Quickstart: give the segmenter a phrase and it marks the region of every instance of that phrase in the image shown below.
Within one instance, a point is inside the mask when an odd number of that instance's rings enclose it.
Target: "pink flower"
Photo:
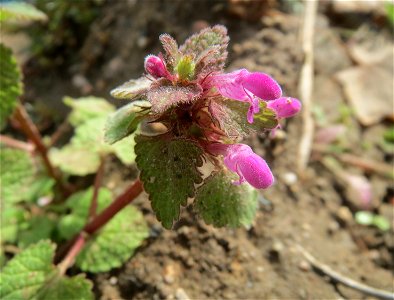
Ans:
[[[298,113],[301,109],[301,102],[297,99],[289,97],[282,97],[277,99],[270,101],[267,102],[267,108],[269,108],[275,111],[277,117],[280,118],[288,118],[293,116]]]
[[[246,181],[255,188],[264,189],[272,185],[274,181],[273,175],[268,165],[265,160],[253,152],[253,151],[248,145],[242,144],[233,144],[231,145],[215,143],[208,146],[208,151],[215,155],[224,155],[224,163],[229,170],[238,174],[239,180],[232,183],[238,185]]]
[[[145,59],[144,65],[146,72],[153,76],[154,78],[167,77],[170,75],[166,67],[164,62],[160,57],[153,55],[148,55]]]
[[[219,74],[211,76],[209,80],[209,87],[216,87],[220,94],[225,97],[244,102],[249,102],[250,104],[249,110],[247,114],[247,119],[249,123],[253,123],[253,118],[254,114],[259,112],[259,100],[264,100],[264,101],[277,99],[282,96],[282,91],[278,83],[267,74],[256,72],[251,73],[245,69],[241,69],[227,74]]]

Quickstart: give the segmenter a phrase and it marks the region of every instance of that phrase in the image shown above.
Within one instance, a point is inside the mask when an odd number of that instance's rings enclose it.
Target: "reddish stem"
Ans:
[[[62,190],[65,195],[69,195],[69,192],[64,184],[60,175],[51,163],[48,157],[48,151],[37,128],[30,118],[25,109],[22,105],[18,105],[16,109],[14,114],[15,118],[18,122],[21,130],[34,144],[38,152],[41,156],[48,173],[57,183]]]
[[[104,173],[105,159],[104,157],[101,157],[101,160],[100,165],[95,177],[94,185],[94,189],[88,216],[88,221],[91,221],[96,215],[98,203],[97,202],[98,195]]]
[[[72,239],[71,248],[70,246],[65,257],[59,265],[61,268],[61,270],[67,270],[72,264],[75,258],[82,249],[89,235],[93,234],[103,227],[109,221],[121,210],[135,199],[143,190],[143,186],[141,181],[137,180],[131,185],[120,195],[116,198],[114,202],[110,205],[98,215],[94,217],[91,221],[87,223],[77,236]]]
[[[113,203],[112,203],[104,210],[98,215],[90,222],[86,224],[83,230],[84,231],[89,234],[93,234],[102,227],[115,215],[122,209],[127,205],[133,201],[143,190],[143,186],[141,181],[137,180],[130,186],[120,195],[116,199]]]
[[[4,144],[10,147],[22,150],[27,152],[31,152],[33,151],[35,147],[32,144],[23,142],[4,135],[0,135],[0,143]]]

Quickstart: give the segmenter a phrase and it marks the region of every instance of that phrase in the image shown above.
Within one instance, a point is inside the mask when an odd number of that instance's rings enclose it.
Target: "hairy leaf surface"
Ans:
[[[202,88],[198,85],[178,86],[174,86],[161,86],[155,87],[150,89],[147,95],[149,101],[152,105],[152,113],[162,113],[171,107],[176,106],[180,104],[191,103],[198,99],[198,98],[202,92]]]
[[[145,77],[142,77],[136,80],[130,80],[126,82],[120,86],[114,89],[110,92],[111,94],[114,98],[123,99],[131,99],[140,95],[144,94],[150,86],[151,84],[151,80],[150,80]]]
[[[225,171],[221,171],[213,174],[204,180],[204,182],[197,190],[194,204],[197,211],[207,224],[211,224],[217,227],[229,226],[234,227],[244,226],[249,227],[253,221],[256,212],[258,207],[258,192],[248,184],[234,185],[231,182],[237,177]]]
[[[149,194],[153,209],[157,217],[162,223],[164,227],[168,229],[172,227],[173,221],[179,219],[180,205],[186,205],[188,197],[193,197],[195,193],[195,189],[194,185],[202,181],[201,174],[197,168],[203,165],[202,156],[203,152],[201,148],[191,141],[183,139],[176,139],[168,140],[161,136],[150,137],[138,135],[136,139],[135,151],[137,155],[136,161],[137,165],[141,172],[140,178],[144,184],[144,188]]]
[[[52,263],[55,249],[55,245],[47,241],[41,241],[36,244],[32,245],[14,257],[3,269],[0,279],[0,298],[5,300],[26,299],[38,300],[43,299],[52,299],[67,300],[71,299],[86,300],[93,300],[92,283],[81,275],[71,278],[61,276],[56,268]]]

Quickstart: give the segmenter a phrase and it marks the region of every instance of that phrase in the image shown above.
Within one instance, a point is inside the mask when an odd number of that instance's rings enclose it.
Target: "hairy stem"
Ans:
[[[57,184],[61,189],[64,195],[68,195],[69,193],[68,188],[64,184],[61,177],[60,173],[54,168],[49,159],[48,154],[48,150],[44,143],[43,143],[41,135],[39,131],[35,125],[30,118],[23,105],[19,104],[16,109],[14,115],[16,120],[17,120],[20,127],[19,129],[32,141],[36,148],[36,149],[41,156],[48,174],[55,180]]]
[[[88,216],[88,221],[91,221],[96,215],[98,203],[97,202],[98,194],[101,184],[104,172],[105,161],[105,157],[101,157],[100,165],[95,177],[94,185],[94,189]]]
[[[120,211],[126,206],[134,200],[143,190],[143,186],[141,181],[137,180],[132,184],[120,195],[109,206],[87,223],[77,236],[72,239],[72,242],[66,243],[71,246],[63,252],[67,253],[59,265],[60,269],[65,271],[72,265],[78,253],[82,250],[85,243],[89,236],[95,233],[105,225]]]

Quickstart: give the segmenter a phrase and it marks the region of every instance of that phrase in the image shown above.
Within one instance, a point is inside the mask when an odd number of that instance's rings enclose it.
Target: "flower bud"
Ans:
[[[160,57],[153,55],[148,55],[145,59],[144,67],[145,67],[146,72],[153,76],[155,78],[166,77],[168,73],[164,62]]]
[[[298,113],[301,109],[301,103],[298,99],[289,97],[282,97],[272,101],[268,101],[267,104],[267,108],[274,110],[278,118],[288,118],[293,116]]]

